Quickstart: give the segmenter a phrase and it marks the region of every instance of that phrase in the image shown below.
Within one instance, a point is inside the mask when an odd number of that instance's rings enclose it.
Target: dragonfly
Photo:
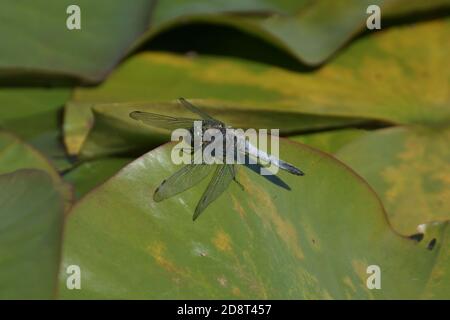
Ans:
[[[208,185],[196,206],[193,216],[194,222],[203,211],[227,189],[231,182],[236,182],[243,190],[243,187],[236,178],[237,170],[237,164],[224,162],[219,164],[195,163],[187,164],[163,181],[156,189],[153,195],[153,201],[160,202],[179,194],[191,188],[199,183],[214,172]],[[180,128],[188,129],[191,134],[194,134],[194,121],[202,121],[201,132],[202,133],[209,129],[218,129],[223,135],[232,134],[225,130],[233,128],[223,122],[214,118],[185,99],[180,97],[178,100],[181,105],[201,119],[179,117],[175,117],[153,113],[140,111],[133,111],[128,115],[133,119],[153,127],[169,130],[174,130]],[[303,176],[304,172],[297,168],[293,165],[257,148],[246,139],[242,139],[236,136],[231,136],[237,142],[233,146],[232,152],[236,154],[239,153],[261,159],[267,165],[272,164],[294,175]],[[206,147],[211,141],[203,143],[202,148]],[[193,146],[191,146],[191,155],[193,152]]]

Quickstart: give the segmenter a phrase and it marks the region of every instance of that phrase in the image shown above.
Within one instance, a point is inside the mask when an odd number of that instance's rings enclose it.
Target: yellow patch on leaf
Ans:
[[[214,245],[218,250],[226,252],[230,252],[232,249],[231,240],[228,234],[223,231],[224,230],[219,230],[214,237],[212,241]]]

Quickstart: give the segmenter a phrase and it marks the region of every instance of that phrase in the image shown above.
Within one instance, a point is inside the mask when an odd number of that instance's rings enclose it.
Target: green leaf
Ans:
[[[22,169],[38,169],[47,173],[62,192],[64,197],[66,208],[69,208],[73,199],[72,190],[70,186],[62,181],[60,176],[51,162],[38,150],[32,146],[26,143],[13,134],[6,132],[0,132],[0,174],[10,173]]]
[[[56,286],[56,276],[59,268],[61,235],[64,207],[63,195],[59,188],[46,172],[34,169],[22,169],[12,173],[0,175],[0,249],[2,253],[0,259],[0,299],[49,299],[54,297]]]
[[[169,1],[158,3],[152,17],[152,27],[142,41],[150,39],[154,36],[171,28],[192,23],[205,23],[231,26],[251,35],[258,37],[270,44],[281,49],[290,54],[302,63],[314,66],[321,64],[328,59],[338,50],[358,34],[366,30],[366,21],[369,16],[366,12],[369,5],[379,5],[384,25],[385,19],[396,18],[400,16],[429,11],[450,6],[450,1],[444,0],[421,1],[399,0],[344,0],[326,1],[322,0],[310,1],[241,1],[237,3],[233,1],[220,2],[212,4],[208,1],[190,0],[192,1]],[[273,14],[261,15],[241,15],[219,14],[224,11],[236,11],[251,12],[253,6],[253,12],[265,11]]]
[[[60,275],[60,298],[156,298],[160,299],[175,298],[247,298],[325,299],[332,298],[418,298],[425,297],[444,298],[449,296],[449,265],[444,264],[448,259],[448,222],[435,227],[435,246],[430,250],[425,242],[419,242],[400,236],[390,228],[380,202],[366,183],[345,166],[331,157],[299,144],[282,140],[280,144],[281,158],[299,167],[307,174],[303,178],[280,172],[278,177],[290,186],[290,191],[245,168],[239,168],[237,177],[244,187],[242,191],[235,183],[209,207],[196,222],[192,222],[192,213],[209,179],[176,197],[157,203],[152,200],[154,189],[177,168],[170,161],[171,143],[156,149],[131,163],[104,184],[78,202],[69,216],[65,231],[63,255],[63,266],[75,264],[81,267],[82,290],[68,290],[65,285],[67,276],[63,271]],[[365,284],[369,275],[366,270],[369,265],[379,265],[382,273],[382,290],[369,290]]]
[[[449,9],[449,0],[410,1],[404,0],[377,0],[295,1],[291,0],[279,1],[272,0],[214,1],[197,0],[183,1],[164,1],[136,0],[126,4],[119,0],[62,0],[58,1],[38,0],[26,4],[13,0],[5,0],[0,15],[0,21],[4,27],[0,31],[4,44],[0,53],[0,82],[10,83],[71,83],[75,82],[96,83],[103,79],[126,54],[168,29],[188,23],[202,22],[231,26],[262,39],[268,43],[289,53],[300,62],[311,65],[321,64],[358,33],[364,30],[367,17],[366,9],[368,5],[375,4],[381,6],[383,18],[399,17],[406,14],[428,12],[440,8]],[[66,12],[69,5],[78,5],[81,10],[81,30],[67,30],[66,22],[69,16]]]
[[[288,14],[300,10],[308,4],[308,0],[299,0],[295,1],[289,0],[237,0],[221,1],[199,0],[174,0],[170,1],[162,1],[157,4],[152,15],[152,25],[161,25],[166,22],[175,20],[181,17],[188,18],[192,16],[205,15],[212,15],[216,16],[221,13],[225,13],[229,15],[233,13],[248,14],[257,13],[264,14],[268,14],[272,13],[277,14]]]
[[[367,132],[366,130],[349,128],[351,129],[334,130],[323,132],[308,134],[293,136],[289,137],[289,139],[295,141],[300,142],[318,149],[332,154],[340,149],[347,144],[363,135]]]
[[[79,153],[82,158],[90,158],[118,154],[134,154],[139,155],[165,142],[170,140],[170,132],[144,125],[133,119],[128,115],[135,110],[161,114],[166,114],[177,117],[199,117],[190,112],[178,102],[162,103],[122,103],[90,105],[86,104],[69,104],[66,109],[66,126],[66,142],[69,151],[75,154]],[[234,108],[222,103],[191,100],[205,111],[235,128],[281,128],[282,134],[315,128],[346,126],[352,123],[358,124],[364,120],[341,117],[327,117],[313,116],[262,110],[258,111],[245,108]],[[94,111],[92,115],[88,116],[88,112]],[[70,125],[78,122],[80,126]],[[226,113],[221,110],[227,109]]]
[[[91,161],[86,161],[81,164],[64,175],[64,180],[70,183],[74,186],[75,195],[78,200],[80,198],[88,192],[102,183],[115,174],[120,169],[133,160],[130,158],[104,158]]]
[[[2,254],[0,258],[0,299],[48,299],[54,297],[55,292],[56,276],[59,266],[60,256],[61,234],[64,210],[68,206],[71,195],[67,185],[62,182],[58,174],[47,159],[32,147],[24,143],[20,139],[9,133],[0,132],[0,250]]]
[[[429,250],[431,248],[439,250],[432,272],[430,275],[430,280],[426,287],[426,293],[421,297],[424,299],[448,299],[449,293],[448,265],[450,264],[450,248],[449,225],[448,221],[444,223],[438,223],[438,222],[422,225],[421,229],[425,232],[424,237],[421,241],[420,245]],[[440,243],[440,247],[435,248],[438,244],[437,239],[442,239]]]
[[[389,217],[389,221],[396,230],[403,234],[411,234],[415,232],[418,225],[434,220],[441,221],[450,219],[450,151],[449,147],[450,135],[450,129],[441,129],[398,127],[375,131],[351,142],[337,152],[336,156],[367,180],[381,198]]]
[[[12,134],[5,132],[0,132],[0,174],[9,173],[21,169],[30,168],[39,169],[48,173],[55,181],[59,179],[59,176],[49,161],[44,157],[35,149],[29,145],[28,145]]]
[[[201,101],[212,114],[225,114],[224,109],[241,115],[240,125],[247,127],[254,125],[278,128],[287,133],[311,129],[315,130],[358,123],[370,119],[393,123],[419,123],[441,126],[450,123],[450,109],[446,107],[450,102],[448,87],[449,69],[441,66],[446,64],[446,52],[450,51],[446,39],[450,29],[450,24],[448,20],[429,22],[410,26],[390,29],[372,36],[360,39],[331,63],[312,73],[297,73],[258,63],[229,58],[198,57],[194,58],[162,53],[142,53],[128,60],[101,86],[94,88],[83,88],[75,91],[72,104],[68,106],[65,119],[65,140],[71,154],[78,154],[94,121],[91,110],[93,105],[103,104],[139,102],[145,109],[145,104],[174,100],[180,96]],[[267,121],[257,123],[258,114]],[[415,37],[422,38],[420,42],[415,41]]]
[[[0,14],[2,48],[0,55],[0,78],[9,83],[15,79],[19,82],[47,83],[51,80],[65,81],[99,82],[122,59],[136,39],[147,29],[152,5],[152,1],[146,0],[135,0],[131,2],[126,2],[119,0],[61,0],[57,1],[49,0],[24,1],[4,0]],[[66,12],[69,5],[78,5],[81,10],[81,30],[67,30],[66,21],[69,16]]]
[[[21,138],[31,144],[48,157],[60,169],[65,169],[72,166],[66,156],[64,146],[61,141],[61,116],[65,102],[69,99],[70,94],[70,90],[66,89],[21,88],[0,88],[0,128],[13,132]]]

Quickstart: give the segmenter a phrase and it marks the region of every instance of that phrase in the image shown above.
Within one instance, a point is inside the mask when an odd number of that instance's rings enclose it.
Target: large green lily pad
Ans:
[[[0,132],[0,250],[2,254],[0,258],[0,297],[4,299],[49,299],[55,296],[55,282],[60,260],[61,234],[64,211],[67,207],[71,195],[67,185],[62,182],[57,172],[46,158],[35,149],[10,133]]]
[[[388,19],[400,16],[425,12],[441,8],[450,8],[450,1],[444,0],[421,1],[399,0],[345,0],[325,1],[321,0],[311,1],[231,1],[215,2],[200,0],[186,1],[169,1],[158,3],[152,15],[152,27],[140,41],[143,42],[168,29],[194,23],[202,23],[231,26],[251,35],[257,37],[278,48],[290,54],[301,63],[314,66],[321,64],[359,33],[366,29],[366,21],[369,16],[366,11],[370,5],[377,5],[381,8],[382,24]],[[245,15],[219,14],[224,12],[257,13],[268,13],[262,14]]]
[[[394,228],[402,234],[411,234],[415,232],[418,225],[434,220],[441,221],[450,219],[450,151],[449,147],[450,139],[450,129],[441,129],[396,127],[373,132],[353,141],[346,145],[337,152],[336,156],[367,180],[381,198],[389,216],[389,220]]]
[[[289,0],[238,0],[220,1],[198,0],[175,0],[171,1],[163,1],[158,3],[152,13],[152,17],[151,26],[159,26],[171,21],[184,17],[184,19],[188,19],[193,16],[206,15],[213,15],[217,16],[221,13],[225,13],[225,15],[234,18],[233,13],[237,13],[241,15],[246,14],[261,14],[259,15],[279,14],[290,15],[295,12],[300,10],[308,4],[308,0],[299,0],[295,1]]]
[[[424,123],[428,125],[446,125],[450,120],[448,76],[448,68],[440,67],[446,64],[447,38],[450,28],[449,20],[444,20],[391,29],[357,41],[331,63],[313,73],[297,73],[262,64],[229,58],[198,57],[194,58],[163,53],[142,53],[130,59],[101,86],[76,90],[72,103],[67,109],[65,121],[65,140],[70,152],[78,153],[94,121],[91,109],[93,105],[101,103],[160,102],[173,100],[181,96],[203,101],[205,105],[222,113],[225,108],[231,112],[242,111],[249,114],[241,118],[241,123],[248,121],[249,126],[256,113],[267,113],[271,128],[284,129],[288,123],[282,115],[286,115],[294,119],[305,117],[308,121],[297,121],[297,130],[328,128],[370,119],[394,123]],[[420,43],[412,40],[412,34],[423,39]]]
[[[176,101],[167,103],[122,103],[90,105],[86,104],[70,104],[66,109],[66,142],[69,151],[84,158],[89,158],[117,154],[140,154],[169,140],[171,132],[144,125],[131,118],[129,114],[135,110],[179,117],[198,118],[198,116],[190,112]],[[258,111],[244,108],[233,108],[219,102],[208,102],[195,100],[191,101],[216,118],[235,128],[281,128],[280,133],[287,134],[307,129],[330,127],[336,127],[364,123],[363,119],[340,117],[314,116],[304,115],[288,112],[266,111],[262,110]],[[78,120],[84,121],[84,126],[70,128],[70,124]],[[92,112],[93,119],[88,118],[88,112]]]
[[[428,248],[430,240],[427,236],[420,242],[403,237],[394,232],[388,224],[382,205],[370,187],[342,163],[324,154],[296,143],[284,141],[280,143],[281,157],[305,171],[305,177],[293,176],[280,171],[279,176],[290,187],[290,191],[244,168],[240,168],[237,176],[245,191],[235,183],[209,207],[197,221],[192,221],[193,210],[208,181],[204,181],[199,185],[173,198],[157,203],[152,201],[152,194],[161,181],[176,170],[170,159],[171,143],[154,150],[131,163],[104,184],[87,195],[73,208],[66,225],[59,293],[62,298],[209,298],[286,298],[303,299],[354,298],[445,298],[449,297],[448,246],[448,223],[429,227],[435,245]],[[65,284],[67,275],[64,271],[67,265],[78,265],[81,270],[81,290],[67,290]],[[369,290],[365,284],[369,275],[366,271],[369,265],[378,265],[382,271],[381,289]]]
[[[120,169],[133,160],[132,158],[112,158],[104,158],[91,161],[87,161],[83,162],[64,175],[64,180],[73,185],[76,198],[80,198],[88,192],[105,181],[116,173]]]
[[[66,208],[70,206],[73,199],[72,190],[70,185],[63,182],[53,163],[38,150],[25,142],[12,133],[6,132],[0,132],[0,174],[10,173],[22,169],[37,169],[43,171],[49,175],[64,195],[64,197]]]
[[[2,9],[0,13],[2,48],[0,55],[0,79],[10,82],[15,79],[21,82],[41,82],[48,83],[49,80],[68,81],[96,82],[104,78],[126,53],[139,36],[147,30],[151,11],[152,1],[146,0],[135,0],[131,2],[126,2],[119,0],[100,0],[96,1],[84,0],[41,0],[24,2],[12,0],[4,0],[2,4]],[[67,30],[66,21],[69,15],[65,12],[70,5],[78,5],[81,10],[81,30]]]
[[[450,119],[448,78],[450,69],[441,67],[446,64],[447,54],[450,50],[447,39],[450,32],[450,20],[439,20],[430,22],[390,29],[356,41],[343,53],[330,63],[314,73],[298,73],[263,64],[229,58],[207,57],[200,56],[195,58],[161,53],[143,53],[130,59],[102,85],[96,88],[83,88],[75,91],[73,101],[87,103],[101,103],[143,101],[166,101],[181,97],[218,101],[233,106],[256,110],[273,110],[325,116],[340,116],[368,118],[397,123],[447,124]],[[422,38],[420,42],[415,41],[415,37]]]
[[[60,169],[66,169],[71,165],[67,158],[62,141],[61,132],[61,124],[63,107],[70,96],[70,90],[57,88],[0,88],[0,128],[12,132],[32,145],[51,159],[52,163]]]
[[[57,271],[59,267],[60,255],[61,235],[64,207],[64,196],[59,187],[45,171],[33,169],[24,169],[0,175],[0,243],[0,249],[2,253],[0,259],[0,299],[52,299],[55,295]]]
[[[59,179],[59,175],[58,174],[47,158],[46,158],[35,149],[10,133],[4,132],[0,132],[0,174],[8,173],[20,169],[30,168],[39,169],[48,173],[55,181]]]
[[[381,6],[383,17],[394,17],[449,7],[449,0],[412,1],[400,0],[375,0],[353,1],[349,0],[325,1],[276,1],[272,0],[218,1],[193,0],[189,1],[165,1],[139,0],[128,3],[118,0],[99,0],[94,2],[86,0],[61,0],[57,2],[46,0],[39,0],[25,4],[12,0],[5,0],[0,15],[3,27],[0,32],[4,45],[0,54],[0,81],[10,84],[14,82],[21,83],[77,82],[94,83],[103,79],[126,54],[146,41],[172,27],[202,21],[214,24],[230,25],[242,31],[258,37],[290,54],[303,63],[314,65],[321,64],[353,37],[364,29],[367,16],[366,9],[368,5],[375,4]],[[68,30],[66,26],[68,15],[66,11],[69,5],[78,5],[81,10],[81,30]]]
[[[346,128],[339,130],[334,130],[321,132],[301,135],[290,136],[289,139],[295,141],[311,146],[325,152],[331,153],[332,154],[340,149],[347,144],[356,139],[367,133],[366,130],[351,128]]]

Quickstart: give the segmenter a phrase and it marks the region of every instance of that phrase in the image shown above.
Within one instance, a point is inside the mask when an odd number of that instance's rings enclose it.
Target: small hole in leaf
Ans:
[[[409,238],[418,242],[419,242],[424,238],[424,234],[422,233],[416,233],[418,234],[414,234],[410,236],[409,237]]]
[[[436,243],[436,239],[434,237],[429,243],[427,247],[430,251],[431,250],[435,247]]]

